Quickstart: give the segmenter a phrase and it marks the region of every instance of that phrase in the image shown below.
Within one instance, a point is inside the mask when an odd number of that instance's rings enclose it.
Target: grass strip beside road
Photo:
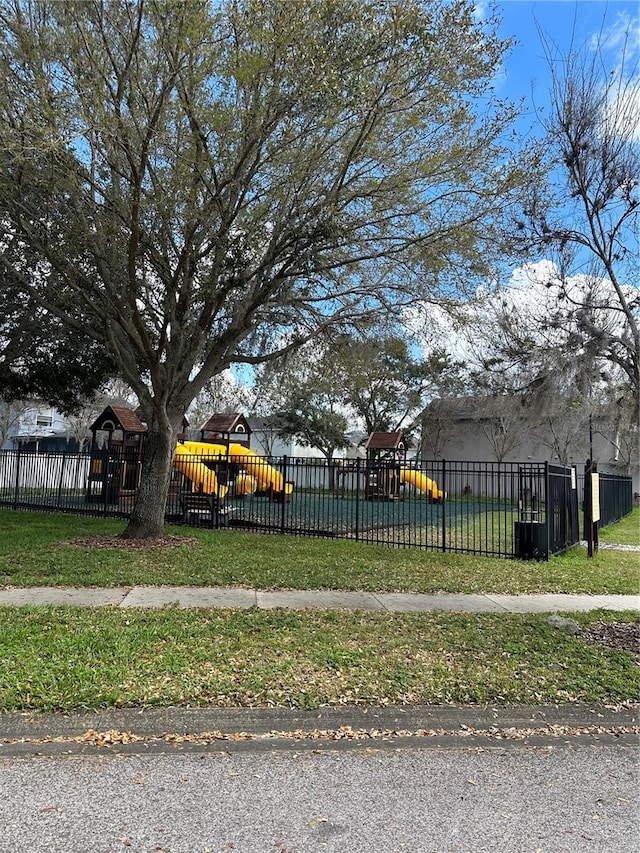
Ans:
[[[197,539],[195,545],[157,550],[143,548],[132,552],[122,548],[106,550],[68,545],[70,538],[116,534],[124,528],[123,521],[56,514],[50,515],[0,510],[0,586],[102,586],[163,585],[241,586],[263,589],[334,589],[376,591],[475,593],[556,593],[637,594],[640,587],[640,554],[632,552],[602,550],[590,560],[582,546],[545,563],[386,547],[346,541],[244,533],[237,531],[170,528],[168,532]]]
[[[640,670],[631,653],[592,642],[561,627],[552,626],[545,615],[428,613],[424,614],[396,614],[329,612],[182,610],[168,607],[160,611],[45,607],[0,608],[0,706],[1,710],[68,711],[109,707],[177,705],[317,707],[323,705],[414,703],[442,704],[615,702],[636,701],[640,695]],[[602,621],[639,620],[638,614],[603,612],[574,614],[572,618],[583,627]]]

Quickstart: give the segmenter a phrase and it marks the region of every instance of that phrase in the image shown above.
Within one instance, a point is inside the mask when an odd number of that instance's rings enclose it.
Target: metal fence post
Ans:
[[[598,519],[594,520],[594,499],[592,474],[597,473],[597,464],[590,459],[585,463],[584,484],[584,533],[587,544],[587,557],[593,557],[594,551],[598,551]]]
[[[109,489],[109,478],[110,456],[109,451],[105,448],[103,467],[103,517],[107,516],[108,497]]]
[[[498,459],[497,466],[497,493],[499,517],[498,528],[498,552],[502,554],[502,529],[501,516],[506,516],[505,508],[502,507],[502,478],[501,463]],[[492,549],[495,541],[493,534],[493,529],[492,531]]]
[[[442,505],[442,551],[446,552],[446,495],[445,491],[446,475],[446,462],[443,458],[441,469],[441,489],[443,493],[441,507]]]
[[[355,506],[355,541],[359,541],[359,518],[360,496],[360,490],[361,460],[358,456],[356,460],[356,474],[355,495],[356,499]]]
[[[547,562],[549,559],[551,531],[551,526],[555,519],[554,506],[551,498],[550,483],[550,478],[549,463],[545,460],[544,467],[545,506],[545,518],[544,541],[545,551],[544,558]]]
[[[59,483],[58,488],[57,499],[59,504],[61,503],[63,487],[65,466],[67,455],[66,451],[63,451],[61,460],[60,475]]]
[[[14,509],[17,509],[18,504],[19,492],[20,461],[21,460],[20,445],[19,443],[18,446],[16,456],[16,474],[15,478],[14,499]]]
[[[285,513],[286,505],[286,489],[288,462],[288,458],[286,455],[282,457],[282,477],[283,479],[282,486],[281,517],[280,521],[281,533],[285,534],[286,524],[286,517]]]

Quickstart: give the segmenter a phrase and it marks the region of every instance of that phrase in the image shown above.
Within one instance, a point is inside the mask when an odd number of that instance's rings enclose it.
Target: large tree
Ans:
[[[545,302],[548,310],[544,320],[558,342],[564,337],[565,357],[570,367],[576,356],[602,369],[624,374],[636,421],[640,412],[640,289],[638,285],[638,212],[640,208],[640,136],[638,132],[638,101],[637,51],[626,39],[621,50],[610,51],[604,32],[597,44],[572,45],[567,53],[560,52],[550,38],[540,34],[552,77],[551,108],[542,121],[549,182],[532,182],[524,219],[517,224],[521,232],[541,254],[556,261],[546,282],[551,298]]]
[[[175,438],[188,405],[211,378],[235,362],[261,363],[334,323],[399,305],[455,273],[458,281],[482,272],[497,246],[497,222],[518,180],[502,144],[514,110],[493,100],[489,84],[508,45],[496,36],[496,21],[476,21],[471,0],[294,0],[205,0],[180,3],[151,0],[51,3],[41,0],[5,0],[0,5],[0,218],[4,233],[0,246],[2,279],[60,322],[104,347],[139,398],[149,430],[139,495],[125,536],[152,536],[161,533]]]
[[[332,352],[327,350],[318,350],[314,344],[309,344],[284,359],[275,360],[264,366],[260,372],[256,386],[259,396],[259,404],[274,426],[275,432],[285,440],[294,439],[321,452],[329,464],[337,451],[349,447],[350,443],[346,436],[349,425],[348,410],[345,404],[342,384],[343,378]]]
[[[381,331],[377,336],[370,331],[365,334],[339,337],[330,347],[328,357],[336,364],[343,388],[343,398],[367,433],[378,431],[404,431],[408,435],[414,427],[427,398],[438,394],[458,373],[460,366],[443,347],[436,347],[425,357],[418,357],[413,351],[412,343],[406,335]]]

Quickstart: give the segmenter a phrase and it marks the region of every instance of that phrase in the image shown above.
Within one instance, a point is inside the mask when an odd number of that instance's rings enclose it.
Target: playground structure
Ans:
[[[425,475],[421,471],[407,467],[400,467],[400,482],[404,484],[408,484],[426,495],[430,502],[435,503],[442,503],[447,495],[440,489],[435,481]]]
[[[206,523],[215,526],[228,526],[233,508],[226,503],[227,496],[243,499],[250,495],[267,498],[271,501],[283,503],[291,500],[293,484],[285,481],[281,473],[245,445],[236,443],[217,444],[210,441],[187,441],[177,444],[174,457],[174,468],[192,483],[192,492],[181,492],[180,499],[183,522],[188,523]]]
[[[107,406],[90,427],[92,433],[91,458],[86,495],[87,503],[101,502],[106,499],[111,503],[127,492],[135,493],[139,485],[141,470],[141,460],[146,438],[146,426],[140,419],[136,410],[118,406]]]
[[[262,457],[244,445],[233,443],[226,445],[204,442],[187,441],[177,445],[174,466],[190,480],[198,491],[215,495],[222,500],[228,493],[231,481],[234,495],[240,497],[250,494],[275,500],[287,499],[293,491],[293,483],[285,482],[282,474]]]
[[[408,465],[406,459],[406,442],[401,432],[372,432],[365,446],[367,454],[365,498],[372,501],[400,501],[400,486],[404,484],[410,485],[427,496],[429,502],[442,503],[446,495],[438,486],[436,482],[420,471]]]
[[[273,503],[289,503],[293,497],[294,483],[286,480],[280,465],[250,450],[251,430],[245,417],[237,413],[229,415],[212,415],[199,430],[201,441],[187,440],[184,434],[188,425],[186,419],[174,453],[174,471],[170,492],[179,498],[184,520],[207,515],[212,524],[228,523],[231,499],[264,498]],[[93,438],[85,502],[113,505],[123,501],[133,502],[139,486],[147,430],[139,411],[109,405],[91,426]],[[367,458],[359,476],[364,475],[364,489],[360,494],[365,500],[395,502],[403,499],[401,487],[409,486],[426,496],[429,503],[442,503],[445,495],[436,482],[406,460],[406,441],[401,433],[373,432],[366,443]]]

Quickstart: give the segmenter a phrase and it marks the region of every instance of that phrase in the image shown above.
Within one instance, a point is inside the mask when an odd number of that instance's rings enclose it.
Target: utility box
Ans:
[[[538,521],[522,521],[514,523],[514,556],[521,559],[530,560],[547,560],[549,555],[548,536],[548,531],[546,522]]]

